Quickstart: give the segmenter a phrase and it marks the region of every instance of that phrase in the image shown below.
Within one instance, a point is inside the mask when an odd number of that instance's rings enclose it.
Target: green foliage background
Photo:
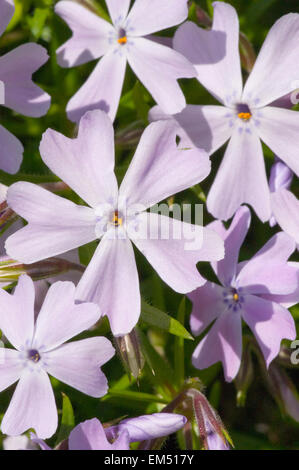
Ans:
[[[204,371],[198,371],[191,366],[190,360],[193,349],[199,340],[183,339],[167,331],[149,324],[150,313],[144,316],[140,324],[144,345],[150,356],[139,380],[129,379],[120,360],[116,357],[104,367],[111,388],[109,394],[101,400],[90,398],[53,379],[60,414],[64,403],[64,415],[60,437],[66,435],[74,424],[95,416],[103,422],[122,417],[159,411],[173,396],[182,384],[184,378],[199,377],[204,384],[207,396],[217,409],[233,439],[236,449],[299,449],[299,424],[283,414],[269,393],[257,362],[254,358],[254,379],[249,389],[244,407],[236,407],[236,386],[224,382],[222,368],[218,364]],[[0,182],[8,185],[21,179],[38,183],[58,180],[44,165],[39,154],[39,144],[43,132],[50,127],[70,137],[76,132],[75,126],[67,120],[65,109],[68,101],[84,82],[93,68],[93,63],[70,69],[62,69],[56,64],[55,50],[70,37],[70,31],[63,21],[54,14],[53,6],[56,2],[52,0],[14,0],[16,7],[15,15],[9,27],[0,40],[0,55],[23,43],[31,41],[40,43],[48,50],[50,58],[47,64],[35,74],[35,81],[52,96],[52,105],[47,115],[39,119],[25,118],[1,107],[0,122],[21,140],[25,148],[24,160],[20,172],[12,176],[0,172]],[[128,68],[119,109],[115,123],[117,157],[117,175],[121,179],[132,157],[140,134],[147,124],[147,114],[154,101]],[[238,0],[229,2],[238,10],[241,28],[257,53],[271,25],[283,14],[299,11],[298,0]],[[186,302],[186,314],[179,312],[182,297],[169,289],[158,277],[140,254],[136,253],[141,283],[142,296],[148,303],[173,317],[185,322],[185,327],[189,330],[190,303]],[[241,252],[241,259],[248,259],[279,229],[261,223],[253,214],[253,221],[247,238]],[[208,191],[223,154],[223,148],[212,157],[214,171],[202,184],[176,196],[176,201],[199,203]],[[213,104],[213,98],[194,80],[181,80],[188,104]],[[195,4],[212,15],[212,2],[208,0],[195,0],[190,10],[190,19],[196,21]],[[95,243],[80,249],[81,262],[87,264],[95,247]],[[0,414],[4,413],[12,393],[11,389],[0,395]],[[95,0],[93,4],[101,15],[107,16],[104,0]],[[97,333],[110,336],[108,323],[104,321],[97,329]],[[202,264],[200,270],[208,279],[213,280],[213,274],[208,265]],[[266,164],[269,171],[273,159],[273,154],[265,147]],[[287,373],[298,386],[299,371],[294,368]],[[294,307],[292,312],[299,325],[299,308]],[[212,220],[206,209],[203,216],[205,224]],[[76,201],[76,195],[66,191],[63,195]],[[72,403],[74,418],[67,398],[62,398],[61,392],[65,393]],[[176,448],[178,442],[170,440],[167,448]],[[294,183],[293,190],[299,196],[298,184]],[[174,29],[162,33],[172,37]],[[95,331],[86,333],[82,337],[94,335]],[[56,435],[51,443],[58,440]]]

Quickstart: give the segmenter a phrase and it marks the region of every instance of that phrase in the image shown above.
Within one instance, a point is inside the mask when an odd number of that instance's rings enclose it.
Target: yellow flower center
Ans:
[[[240,112],[239,114],[238,112],[238,117],[243,120],[246,121],[250,120],[250,119],[252,116],[253,115],[249,112]]]
[[[233,295],[233,299],[236,303],[239,299],[239,297],[238,293],[234,293]]]
[[[123,45],[127,43],[127,37],[125,36],[121,37],[116,41],[121,45]]]
[[[119,216],[119,212],[116,210],[113,215],[111,223],[116,227],[121,226],[123,223],[123,218]]]

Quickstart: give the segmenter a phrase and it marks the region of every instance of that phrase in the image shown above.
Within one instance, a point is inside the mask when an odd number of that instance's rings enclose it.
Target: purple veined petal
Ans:
[[[114,336],[122,336],[130,332],[137,323],[140,315],[140,299],[139,280],[134,253],[131,241],[127,238],[123,239],[112,239],[108,232],[102,239],[82,277],[77,287],[76,296],[77,300],[96,302],[100,307],[103,315],[107,315],[109,319],[111,329]]]
[[[167,120],[173,123],[176,131],[181,139],[180,146],[185,147],[190,146],[190,142],[198,147],[204,149],[210,156],[225,143],[232,136],[232,129],[229,127],[227,118],[228,114],[231,114],[231,110],[222,106],[213,106],[187,105],[179,114],[171,115],[167,115],[157,106],[151,109],[149,115],[150,121]]]
[[[90,396],[97,398],[104,396],[107,392],[108,388],[107,380],[100,367],[112,358],[115,352],[110,341],[103,337],[93,337],[65,344],[49,352],[42,355],[47,372],[62,382]]]
[[[176,51],[170,48],[144,38],[134,38],[127,54],[129,64],[139,79],[147,89],[157,103],[165,113],[172,114],[180,112],[186,105],[186,101],[183,93],[177,81],[180,78],[192,78],[196,76],[196,72],[192,64],[182,55]]]
[[[265,359],[267,367],[278,354],[280,350],[280,346],[282,339],[294,340],[296,337],[296,330],[294,321],[292,316],[288,310],[277,303],[252,295],[247,295],[244,297],[243,318],[255,335]]]
[[[94,207],[100,204],[106,203],[115,204],[118,193],[118,187],[116,178],[114,172],[115,155],[114,142],[114,132],[111,120],[105,113],[99,110],[88,112],[80,119],[78,137],[73,140],[49,128],[44,134],[40,146],[40,153],[45,164],[77,193],[89,206]]]
[[[296,270],[286,262],[295,249],[295,243],[293,239],[283,232],[274,235],[254,257],[246,263],[237,276],[236,285],[248,293],[257,294],[275,294],[282,295],[291,294],[296,290],[298,283]]]
[[[9,406],[3,418],[1,425],[1,429],[2,433],[12,436],[18,436],[30,428],[33,428],[38,436],[43,439],[51,437],[55,432],[57,428],[58,420],[56,405],[54,395],[48,375],[43,370],[33,371],[25,369],[22,374],[12,398]]]
[[[276,220],[284,232],[294,239],[297,244],[299,244],[299,201],[294,194],[284,188],[278,191],[271,194],[271,204],[273,213]]]
[[[262,148],[260,140],[252,126],[247,133],[243,128],[243,132],[236,128],[229,143],[217,174],[209,193],[207,201],[208,210],[215,217],[222,220],[226,220],[233,216],[235,212],[241,204],[246,203],[252,206],[259,218],[263,221],[268,221],[271,215],[270,194],[267,179]]]
[[[277,159],[271,168],[270,176],[269,181],[269,187],[271,192],[275,192],[281,189],[289,189],[291,185],[293,177],[293,172],[281,160]]]
[[[93,210],[87,207],[77,205],[70,201],[54,194],[36,185],[25,182],[19,182],[12,185],[8,191],[8,204],[12,209],[27,220],[29,224],[9,237],[6,242],[5,247],[7,252],[12,258],[28,264],[53,256],[55,256],[90,242],[96,239],[95,228],[95,215]]]
[[[15,49],[0,57],[0,80],[4,82],[5,89],[4,102],[4,106],[26,116],[39,117],[46,114],[50,106],[51,100],[50,96],[39,87],[33,83],[32,78],[33,73],[46,63],[49,57],[45,48],[35,43],[28,43],[19,46]]]
[[[13,384],[18,381],[22,374],[23,368],[22,360],[20,362],[20,352],[12,349],[4,348],[0,348],[0,392],[6,389]]]
[[[210,282],[207,282],[202,286],[188,294],[188,297],[193,304],[190,319],[190,324],[192,333],[197,336],[201,334],[207,326],[211,323],[226,310],[227,306],[224,302],[224,297],[223,295],[224,291],[223,287]]]
[[[188,0],[136,0],[134,3],[128,16],[129,27],[133,29],[129,32],[133,36],[144,36],[159,31],[175,26],[183,22],[188,16]]]
[[[21,350],[24,345],[32,340],[34,329],[34,301],[35,297],[34,284],[30,277],[26,275],[21,275],[13,295],[9,294],[0,288],[0,308],[1,312],[0,321],[0,328],[9,341],[16,349]]]
[[[296,111],[267,106],[260,111],[258,119],[260,124],[257,129],[260,137],[265,143],[275,154],[279,155],[280,159],[293,171],[299,176],[298,140],[299,128],[299,117]]]
[[[183,427],[187,421],[186,417],[178,414],[168,413],[153,413],[155,414],[144,415],[134,418],[129,418],[122,421],[117,425],[106,429],[106,434],[109,439],[113,439],[119,435],[126,429],[128,433],[130,442],[139,442],[144,440],[153,439],[170,435],[170,434],[174,433]]]
[[[242,351],[242,333],[241,318],[239,312],[224,312],[216,321],[210,330],[196,348],[192,356],[192,362],[194,366],[199,369],[204,369],[220,361],[222,362],[225,376],[225,380],[229,382],[233,380],[237,374],[240,366]]]
[[[298,49],[299,35],[299,15],[291,13],[282,17],[273,25],[268,34],[256,61],[253,69],[244,87],[243,100],[246,101],[253,98],[258,99],[258,106],[261,107],[266,105],[294,90],[297,88],[296,81],[298,81],[299,67],[299,53]],[[271,77],[271,86],[269,86],[269,77]],[[282,130],[278,134],[283,135]]]
[[[97,322],[101,315],[99,307],[97,305],[89,303],[75,304],[75,287],[73,283],[65,281],[65,282],[58,281],[49,288],[40,312],[37,318],[33,343],[37,350],[40,346],[46,351],[51,350],[91,327]]]
[[[239,23],[236,11],[231,5],[221,2],[214,2],[214,17],[212,29],[208,31],[198,27],[193,22],[187,22],[180,26],[175,35],[174,40],[174,48],[184,55],[195,66],[197,73],[197,78],[202,85],[210,91],[218,101],[227,104],[231,104],[231,99],[235,102],[240,100],[242,92],[242,80],[239,50]]]
[[[126,19],[129,9],[131,0],[105,0],[107,5],[108,10],[113,24],[118,25],[122,25],[123,21]]]
[[[144,131],[133,159],[120,187],[119,194],[120,199],[126,201],[126,205],[130,210],[130,206],[139,205],[145,209],[152,206],[156,203],[201,181],[209,174],[211,165],[208,156],[205,151],[197,148],[190,148],[186,149],[182,148],[176,144],[176,133],[171,123],[164,121],[150,124]]]
[[[23,154],[24,148],[20,141],[12,134],[6,129],[0,125],[0,140],[1,144],[0,151],[0,169],[8,173],[13,174],[17,173],[19,169],[23,159]]]
[[[71,67],[80,65],[103,56],[110,49],[109,38],[109,33],[114,33],[114,29],[111,24],[101,18],[83,6],[73,2],[65,1],[60,1],[54,6],[55,13],[61,17],[67,24],[72,31],[72,37],[57,50],[57,62],[62,67]]]
[[[220,282],[225,286],[230,286],[236,274],[239,252],[250,226],[251,218],[250,210],[246,206],[242,206],[237,211],[228,230],[226,232],[224,241],[225,251],[225,255],[224,259],[217,262],[218,263],[213,263],[213,268]],[[209,228],[213,228],[213,224],[211,224]]]
[[[122,53],[121,56],[119,53],[109,52],[100,60],[87,80],[70,100],[67,105],[67,114],[69,119],[74,122],[79,122],[80,118],[88,111],[98,109],[106,112],[113,122],[118,108],[118,107],[124,80],[127,61],[126,54]]]
[[[0,36],[2,35],[9,23],[13,16],[15,9],[13,0],[2,0],[1,4],[1,8],[0,29]]]
[[[224,254],[222,241],[216,233],[204,227],[192,225],[172,218],[154,213],[144,212],[138,215],[138,230],[134,233],[130,231],[130,236],[137,247],[157,272],[164,282],[177,292],[182,293],[190,292],[205,283],[205,279],[200,274],[197,269],[196,264],[200,261],[211,261],[211,259],[220,259]]]
[[[111,443],[108,441],[106,436],[105,431],[101,423],[97,418],[93,418],[77,425],[70,434],[69,439],[69,450],[129,450],[128,432],[123,433],[115,442]]]

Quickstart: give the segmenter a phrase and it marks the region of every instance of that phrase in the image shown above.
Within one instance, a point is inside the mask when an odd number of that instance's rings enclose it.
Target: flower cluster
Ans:
[[[292,384],[274,360],[279,360],[282,340],[296,340],[296,326],[289,308],[299,302],[299,263],[290,258],[299,246],[299,202],[292,190],[292,182],[299,173],[299,113],[289,103],[299,79],[299,14],[291,13],[280,18],[270,30],[244,85],[239,50],[240,31],[236,9],[224,2],[214,2],[214,21],[208,30],[188,20],[189,2],[184,0],[106,0],[100,11],[83,2],[63,0],[56,3],[53,14],[71,29],[71,37],[57,49],[57,61],[60,67],[76,67],[94,60],[99,60],[87,80],[69,101],[66,108],[67,116],[76,126],[72,135],[48,128],[41,137],[39,150],[43,164],[54,177],[52,183],[39,184],[16,178],[7,186],[1,185],[0,226],[2,230],[0,268],[0,327],[4,342],[0,352],[0,392],[18,382],[1,423],[1,432],[8,436],[4,447],[82,450],[129,450],[131,443],[139,442],[139,449],[157,448],[165,437],[178,431],[187,448],[193,448],[196,437],[198,448],[227,450],[233,444],[219,417],[202,392],[202,383],[184,377],[184,350],[180,340],[192,336],[185,330],[182,309],[177,320],[147,304],[150,312],[144,317],[143,269],[139,268],[140,251],[158,277],[175,293],[186,295],[192,304],[190,323],[192,333],[200,339],[193,351],[192,364],[199,371],[221,361],[226,382],[236,379],[237,389],[247,389],[252,378],[251,351],[257,355],[267,381],[277,385],[282,403]],[[157,402],[166,404],[138,417],[121,418],[103,426],[95,404],[94,417],[72,426],[56,445],[44,441],[56,433],[58,422],[56,387],[63,384],[95,399],[108,395],[108,380],[101,368],[116,354],[108,335],[120,346],[123,360],[136,379],[146,364],[153,378],[159,381]],[[0,56],[0,104],[22,115],[36,117],[45,116],[50,106],[50,96],[32,81],[32,76],[48,59],[46,48],[29,42]],[[117,116],[128,63],[150,100],[157,104],[149,111],[149,123],[139,134],[140,138],[129,165],[121,172],[115,145],[118,139]],[[206,209],[215,220],[205,226],[191,215],[188,219],[176,217],[175,204],[181,212],[180,193],[190,189],[198,196],[197,185],[212,175],[210,156],[228,142],[227,148],[206,200]],[[178,376],[172,379],[164,355],[142,330],[143,321],[180,337],[175,346]],[[23,146],[17,138],[0,125],[0,169],[12,174],[18,171],[22,162]],[[238,258],[251,224],[251,211],[245,204],[251,206],[267,231],[276,230],[253,256]],[[222,105],[188,105],[178,81],[194,78]],[[14,0],[0,0],[0,34],[4,32],[14,14]],[[268,180],[262,142],[276,155]],[[78,255],[87,244],[95,249],[86,262]],[[292,394],[292,406],[284,406],[298,421],[298,404]],[[177,26],[173,39],[153,34]],[[155,373],[156,355],[166,367],[165,375]],[[243,342],[243,322],[249,329]],[[31,438],[20,435],[32,429]],[[229,227],[223,224],[232,217]]]

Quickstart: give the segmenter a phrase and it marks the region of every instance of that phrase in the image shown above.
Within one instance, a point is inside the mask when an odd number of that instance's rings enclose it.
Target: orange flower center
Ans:
[[[125,36],[121,37],[116,41],[120,44],[123,45],[127,43],[127,37]]]
[[[249,112],[240,112],[239,114],[238,112],[238,117],[243,120],[246,121],[250,120],[250,119],[252,116],[253,115]]]

